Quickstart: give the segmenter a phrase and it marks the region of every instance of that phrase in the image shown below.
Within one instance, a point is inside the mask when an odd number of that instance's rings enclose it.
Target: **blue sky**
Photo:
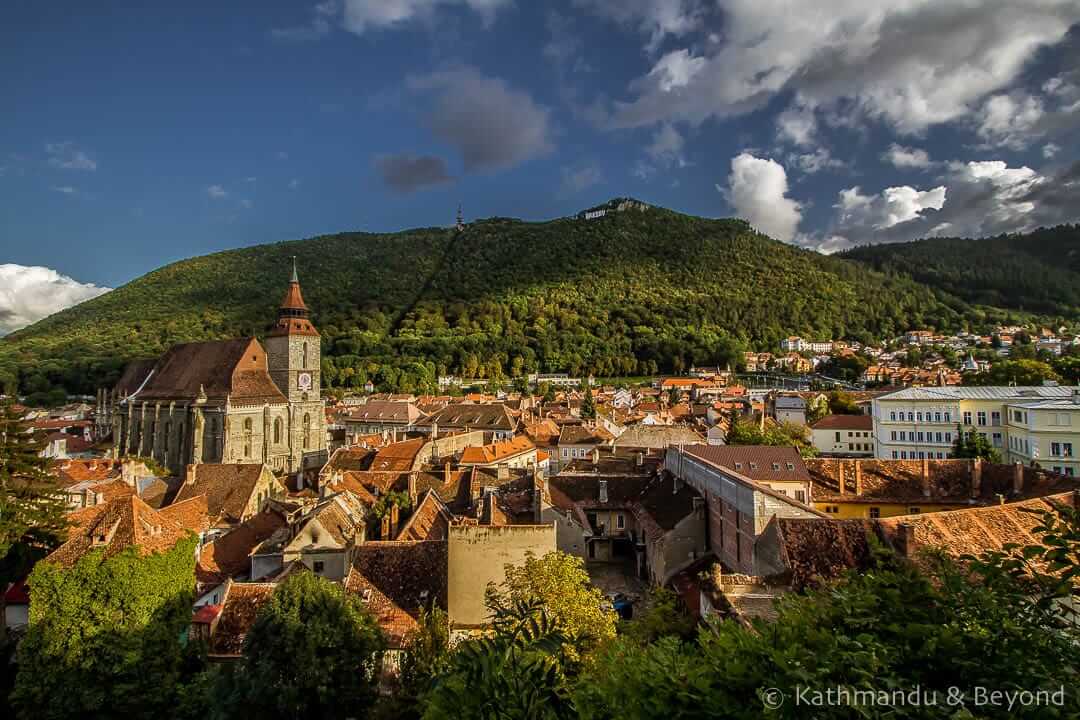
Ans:
[[[796,3],[773,0],[328,0],[321,2],[85,3],[14,0],[0,14],[0,285],[0,333],[175,260],[227,248],[346,230],[384,231],[450,223],[460,201],[468,218],[497,215],[542,219],[565,215],[617,195],[629,195],[685,212],[712,217],[739,215],[778,239],[825,251],[932,235],[988,235],[1078,219],[1080,161],[1080,0],[1012,0],[963,2],[836,0]]]

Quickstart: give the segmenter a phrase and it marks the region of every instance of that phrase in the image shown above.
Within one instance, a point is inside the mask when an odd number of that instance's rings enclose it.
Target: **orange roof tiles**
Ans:
[[[494,463],[535,450],[535,446],[528,437],[520,436],[513,439],[482,446],[471,446],[464,449],[459,462],[464,465],[481,465]]]

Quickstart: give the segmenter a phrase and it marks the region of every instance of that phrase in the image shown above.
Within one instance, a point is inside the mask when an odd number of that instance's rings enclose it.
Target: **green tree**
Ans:
[[[453,654],[450,666],[437,680],[423,702],[423,717],[427,720],[457,720],[462,717],[489,720],[513,719],[532,720],[570,720],[578,716],[570,699],[570,685],[576,663],[570,657],[574,644],[558,621],[553,618],[539,598],[492,606],[492,631],[489,636],[464,641]]]
[[[586,380],[583,385],[582,394],[582,398],[580,410],[580,417],[584,419],[595,419],[596,415],[596,407],[591,384]]]
[[[662,638],[674,636],[684,641],[690,641],[695,637],[698,625],[697,618],[691,615],[683,605],[679,596],[672,590],[665,588],[657,588],[652,591],[649,606],[643,613],[620,626],[620,634],[644,645],[654,643]]]
[[[840,391],[833,391],[829,393],[828,402],[829,412],[833,414],[841,414],[858,415],[862,412],[851,393]]]
[[[1038,360],[1028,359],[998,361],[993,363],[988,371],[979,373],[970,373],[964,376],[964,384],[969,385],[998,386],[1016,385],[1023,386],[1035,386],[1042,385],[1045,380],[1059,381],[1061,377],[1047,364]]]
[[[328,719],[362,717],[375,702],[385,640],[376,621],[358,597],[345,591],[340,585],[304,571],[285,579],[260,610],[253,626],[244,640],[242,672],[236,675],[236,687],[221,703],[233,703],[233,715],[294,720],[305,718]]]
[[[142,556],[134,546],[107,558],[101,550],[89,552],[68,569],[47,560],[38,563],[29,577],[31,600],[29,629],[18,650],[18,669],[12,701],[20,718],[126,717],[135,718],[168,718],[176,702],[183,677],[185,653],[182,641],[190,624],[193,599],[196,537],[191,535],[166,552]]]
[[[66,499],[48,473],[48,460],[40,456],[42,446],[26,431],[27,427],[10,402],[0,403],[0,586],[6,587],[9,583],[24,577],[38,560],[59,544],[66,526]]]
[[[985,436],[974,430],[965,431],[959,424],[953,444],[952,453],[953,458],[980,458],[992,463],[1001,463],[1001,452],[993,447]]]
[[[488,587],[487,603],[498,615],[498,610],[509,608],[519,602],[539,600],[546,611],[563,630],[572,644],[571,657],[584,656],[615,636],[617,617],[613,611],[604,609],[604,596],[591,582],[581,558],[556,550],[539,557],[529,553],[521,565],[506,565],[505,581],[498,587]]]
[[[546,404],[554,403],[556,400],[556,395],[554,387],[549,383],[546,382],[541,384],[539,392],[542,396],[543,402]]]

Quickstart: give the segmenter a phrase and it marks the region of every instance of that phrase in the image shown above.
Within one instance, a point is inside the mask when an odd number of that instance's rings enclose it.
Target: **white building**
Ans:
[[[874,399],[872,413],[876,457],[883,459],[949,458],[959,426],[966,432],[977,432],[1000,451],[1004,462],[1036,463],[1047,469],[1059,468],[1063,474],[1077,474],[1080,469],[1074,450],[1080,450],[1080,388],[1062,386],[1008,387],[949,386],[908,388]]]

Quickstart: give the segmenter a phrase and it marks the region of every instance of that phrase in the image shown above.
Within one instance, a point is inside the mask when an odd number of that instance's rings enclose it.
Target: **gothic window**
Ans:
[[[310,423],[310,415],[306,413],[303,417],[303,436],[302,445],[305,450],[309,449],[310,443],[311,426]]]
[[[168,464],[172,431],[172,425],[171,421],[166,421],[165,426],[165,430],[163,446],[165,461]]]
[[[276,418],[274,422],[274,428],[273,432],[274,444],[281,444],[282,423],[281,418]]]
[[[244,440],[244,458],[251,458],[251,456],[253,425],[251,418],[245,419],[243,424]]]
[[[308,361],[309,357],[308,352],[308,343],[304,341],[302,352],[302,363],[301,367],[304,369],[308,368]]]

